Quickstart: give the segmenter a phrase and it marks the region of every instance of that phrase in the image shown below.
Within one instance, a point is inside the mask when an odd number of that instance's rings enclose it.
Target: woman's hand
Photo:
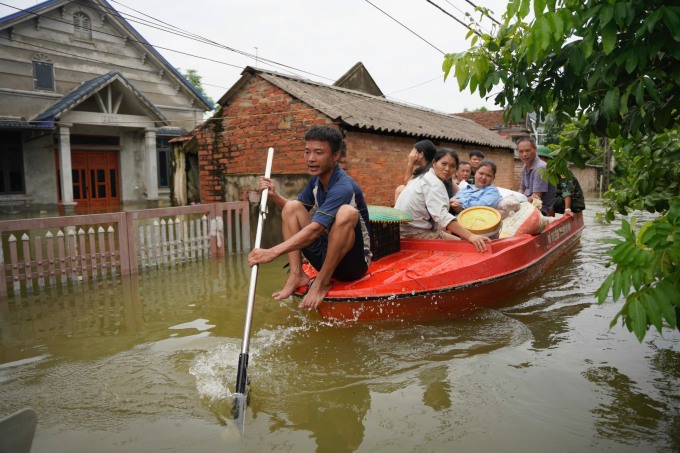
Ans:
[[[450,206],[452,210],[456,213],[458,213],[462,211],[463,209],[459,199],[455,199],[450,200]]]
[[[492,243],[489,237],[473,234],[472,234],[467,238],[468,242],[472,243],[479,252],[487,252],[487,243]]]
[[[408,157],[408,163],[414,166],[419,159],[419,151],[415,148],[413,148],[409,154]]]

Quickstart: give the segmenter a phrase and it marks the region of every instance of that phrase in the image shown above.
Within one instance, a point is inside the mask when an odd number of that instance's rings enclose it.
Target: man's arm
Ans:
[[[407,160],[407,166],[406,171],[403,182],[405,185],[412,178],[416,160],[417,160],[417,151],[414,147],[409,154]]]
[[[325,230],[324,226],[316,222],[312,222],[287,240],[269,249],[253,249],[248,256],[248,264],[251,266],[255,264],[266,263],[270,262],[280,256],[296,250],[300,250],[311,244],[322,235]]]

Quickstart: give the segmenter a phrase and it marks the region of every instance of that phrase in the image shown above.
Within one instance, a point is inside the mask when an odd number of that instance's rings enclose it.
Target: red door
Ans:
[[[113,206],[121,204],[120,203],[118,151],[71,151],[73,195],[74,201],[78,203],[77,208],[95,208]]]

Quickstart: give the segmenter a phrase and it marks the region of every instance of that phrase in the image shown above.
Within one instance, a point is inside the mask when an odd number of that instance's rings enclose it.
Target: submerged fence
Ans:
[[[2,240],[0,251],[0,297],[6,297],[9,289],[16,294],[24,290],[30,291],[51,286],[65,286],[85,281],[103,279],[118,275],[127,275],[153,268],[175,266],[223,254],[250,250],[249,202],[226,202],[212,204],[100,214],[4,221],[0,222],[0,236]]]

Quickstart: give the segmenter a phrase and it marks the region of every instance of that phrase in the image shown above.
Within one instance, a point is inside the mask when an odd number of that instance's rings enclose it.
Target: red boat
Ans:
[[[400,250],[372,262],[367,273],[362,279],[352,282],[336,282],[317,310],[324,319],[334,321],[367,321],[391,319],[427,320],[462,318],[471,314],[480,307],[493,304],[526,287],[541,277],[548,268],[579,241],[584,226],[582,213],[576,213],[572,216],[563,216],[548,225],[543,232],[537,235],[522,234],[517,236],[493,240],[488,252],[480,253],[467,241],[400,239]],[[313,268],[306,266],[305,270],[312,279],[317,273]],[[302,297],[302,293],[299,289],[295,296]]]

